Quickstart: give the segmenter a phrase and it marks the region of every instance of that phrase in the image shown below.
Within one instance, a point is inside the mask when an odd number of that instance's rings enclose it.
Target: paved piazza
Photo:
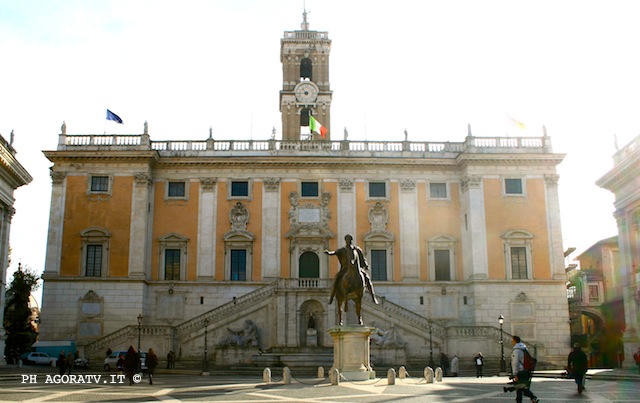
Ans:
[[[232,402],[317,402],[321,403],[418,402],[506,402],[515,401],[515,393],[503,393],[502,388],[508,379],[494,376],[478,379],[471,377],[447,378],[442,382],[427,385],[423,379],[416,377],[396,380],[396,385],[389,385],[386,378],[357,382],[342,381],[338,386],[331,386],[328,379],[306,378],[294,378],[291,384],[285,385],[274,378],[272,383],[266,384],[256,377],[227,377],[171,374],[157,374],[151,386],[146,377],[138,384],[129,387],[127,380],[122,384],[113,374],[81,372],[83,384],[45,383],[58,381],[52,372],[29,373],[27,366],[24,373],[13,370],[11,374],[3,373],[0,378],[0,402]],[[532,389],[542,402],[640,402],[640,385],[639,381],[603,380],[589,380],[584,395],[576,394],[573,381],[553,378],[535,378]],[[25,378],[21,375],[32,375]]]

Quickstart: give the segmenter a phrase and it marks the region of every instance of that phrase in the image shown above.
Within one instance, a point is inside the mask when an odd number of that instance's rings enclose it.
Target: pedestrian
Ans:
[[[122,375],[124,372],[124,359],[125,359],[124,355],[121,354],[118,359],[116,363],[116,367],[118,372],[118,375]]]
[[[449,371],[449,359],[447,355],[443,352],[441,352],[440,355],[440,365],[443,371],[443,376],[447,376]]]
[[[67,374],[70,375],[74,365],[74,360],[73,356],[71,352],[69,352],[67,356],[66,361]]]
[[[459,360],[457,356],[458,355],[454,355],[452,359],[451,358],[450,368],[452,375],[452,376],[456,377],[458,376],[459,368]]]
[[[109,347],[106,352],[106,357],[107,357],[111,356],[112,352],[112,351]]]
[[[530,391],[531,378],[531,372],[524,370],[524,351],[527,349],[525,344],[521,342],[520,336],[513,336],[512,339],[513,348],[511,356],[511,361],[512,375],[516,392],[516,403],[522,403],[523,395],[529,397],[532,403],[536,403],[540,400]]]
[[[569,353],[567,363],[568,361],[567,370],[570,374],[571,373],[577,385],[577,390],[580,395],[584,389],[585,374],[586,374],[588,367],[588,359],[586,354],[581,350],[581,345],[575,342],[573,350]]]
[[[158,364],[158,359],[155,353],[152,348],[149,348],[146,359],[147,372],[149,377],[149,382],[152,386],[153,382],[153,377],[155,369]]]
[[[128,379],[129,379],[130,385],[133,385],[133,375],[138,373],[139,367],[139,361],[140,363],[139,355],[133,347],[134,346],[130,346],[124,359],[124,367],[125,373]]]
[[[639,373],[640,371],[640,348],[639,346],[637,352],[633,355],[635,362],[638,367]]]
[[[58,367],[59,371],[59,375],[63,375],[65,373],[66,367],[66,358],[64,350],[62,350],[57,360],[56,364]]]
[[[474,362],[476,367],[476,377],[478,378],[483,377],[484,358],[481,352],[479,352],[477,356],[474,358]]]

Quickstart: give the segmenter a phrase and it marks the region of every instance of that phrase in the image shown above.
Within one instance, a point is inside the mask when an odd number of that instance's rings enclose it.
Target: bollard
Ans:
[[[408,374],[405,367],[403,366],[402,365],[399,369],[398,377],[401,379],[405,379],[408,375]]]
[[[396,373],[394,369],[392,368],[390,368],[387,373],[388,385],[395,385]]]
[[[23,367],[23,363],[22,359],[18,359],[18,368],[22,368]],[[54,361],[52,361],[52,366],[55,366]]]
[[[263,370],[263,382],[267,383],[271,383],[271,371],[268,367]]]
[[[320,378],[325,378],[324,368],[321,366],[319,366],[317,370],[317,377]]]
[[[340,381],[340,375],[338,369],[334,368],[331,368],[329,372],[329,376],[331,384],[332,385],[339,385]]]
[[[443,375],[443,371],[441,367],[437,367],[435,371],[435,380],[438,382],[442,382]]]
[[[286,384],[291,384],[291,372],[289,368],[290,367],[284,367],[283,372],[283,383]]]
[[[434,383],[434,373],[432,368],[427,366],[424,371],[424,376],[427,384],[428,383]]]

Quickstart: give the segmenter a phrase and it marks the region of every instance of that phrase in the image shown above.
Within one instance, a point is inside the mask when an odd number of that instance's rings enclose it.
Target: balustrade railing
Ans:
[[[397,156],[401,153],[409,152],[421,157],[442,157],[442,153],[451,153],[456,154],[464,152],[471,147],[474,153],[499,153],[509,149],[530,152],[550,152],[550,142],[547,137],[516,138],[498,137],[470,137],[464,142],[350,141],[271,140],[209,140],[173,140],[151,141],[147,135],[71,135],[61,134],[58,149],[73,149],[116,148],[149,149],[164,152],[259,152],[269,153],[292,152],[347,153],[352,156],[377,154],[383,156],[387,153],[391,156]]]

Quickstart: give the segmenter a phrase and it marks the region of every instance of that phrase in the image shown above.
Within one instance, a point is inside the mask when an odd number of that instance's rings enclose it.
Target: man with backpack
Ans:
[[[512,336],[512,343],[514,347],[512,351],[511,358],[512,375],[516,392],[516,403],[522,403],[523,399],[523,395],[529,397],[532,403],[538,403],[539,401],[537,397],[531,392],[530,387],[533,368],[535,365],[535,360],[528,352],[525,344],[521,342],[521,338],[517,336]]]

